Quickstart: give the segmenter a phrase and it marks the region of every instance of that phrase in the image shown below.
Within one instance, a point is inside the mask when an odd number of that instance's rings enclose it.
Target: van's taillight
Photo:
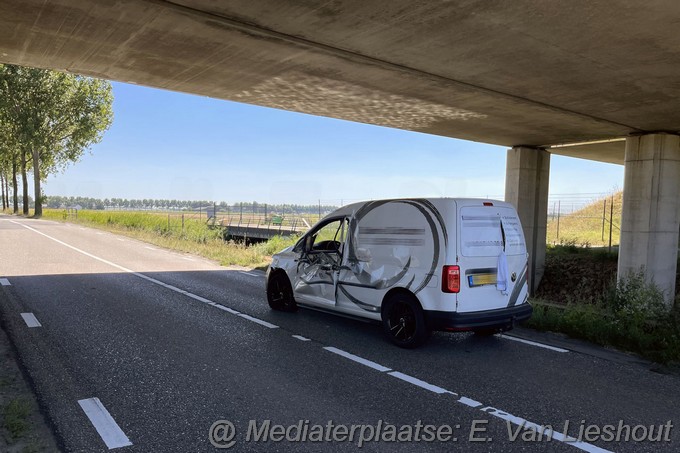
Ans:
[[[493,206],[493,203],[491,202],[483,202],[483,206]]]
[[[442,284],[442,291],[446,293],[458,293],[460,290],[460,267],[457,265],[447,265],[443,267]]]

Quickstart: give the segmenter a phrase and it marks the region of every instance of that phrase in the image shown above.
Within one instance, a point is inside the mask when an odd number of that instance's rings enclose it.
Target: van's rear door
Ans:
[[[458,312],[467,312],[489,310],[507,307],[523,303],[528,296],[527,273],[527,257],[526,246],[520,221],[514,208],[504,203],[498,207],[498,203],[469,201],[459,204],[458,220],[459,258],[461,277],[461,289],[458,295]],[[505,290],[497,288],[498,271],[500,256],[504,251],[507,264],[507,285]]]

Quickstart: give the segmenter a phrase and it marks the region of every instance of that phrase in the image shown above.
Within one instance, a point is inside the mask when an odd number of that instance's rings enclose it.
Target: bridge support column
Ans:
[[[626,138],[622,223],[618,263],[618,279],[624,278],[629,272],[635,272],[644,268],[647,279],[654,282],[665,294],[668,305],[674,302],[680,220],[680,135],[658,133]]]
[[[511,203],[516,207],[523,227],[529,258],[530,292],[534,293],[544,273],[545,262],[548,198],[550,162],[550,154],[543,149],[518,146],[507,151],[505,201]]]

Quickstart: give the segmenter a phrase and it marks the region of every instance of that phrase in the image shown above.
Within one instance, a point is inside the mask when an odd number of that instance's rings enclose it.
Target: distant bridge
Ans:
[[[261,241],[267,240],[277,236],[284,236],[301,235],[310,228],[310,224],[303,218],[286,218],[274,216],[270,219],[256,218],[243,219],[238,216],[213,219],[213,225],[223,229],[225,239],[235,239]]]

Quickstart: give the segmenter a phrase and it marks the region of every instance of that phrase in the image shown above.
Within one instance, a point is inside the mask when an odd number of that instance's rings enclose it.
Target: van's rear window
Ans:
[[[507,208],[479,207],[462,207],[461,212],[461,252],[463,256],[498,256],[505,246],[505,252],[509,255],[526,254],[526,248],[520,222],[513,210]]]

